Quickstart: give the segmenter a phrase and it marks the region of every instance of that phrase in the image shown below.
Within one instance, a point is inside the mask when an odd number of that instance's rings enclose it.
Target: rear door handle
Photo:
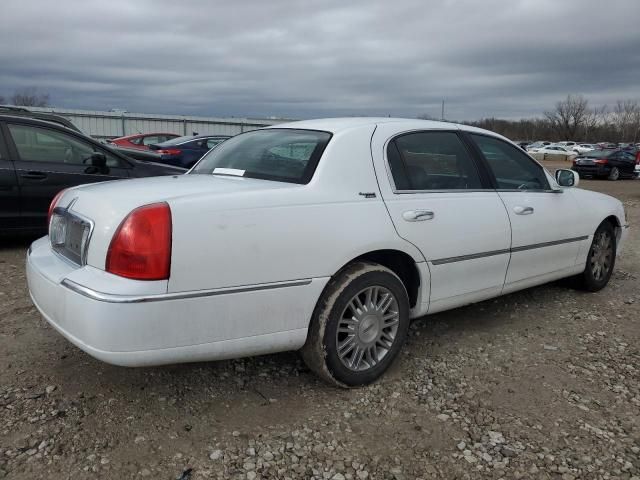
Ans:
[[[403,219],[410,222],[429,220],[434,219],[434,212],[426,210],[411,210],[409,211],[405,211],[402,215]]]
[[[47,178],[47,174],[37,171],[29,171],[29,172],[22,174],[21,173],[21,177],[27,179],[42,180]]]
[[[533,214],[534,212],[534,208],[529,206],[515,206],[513,209],[514,212],[519,215],[526,215]]]

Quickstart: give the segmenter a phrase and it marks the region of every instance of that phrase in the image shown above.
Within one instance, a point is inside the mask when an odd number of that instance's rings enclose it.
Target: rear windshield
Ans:
[[[305,184],[310,181],[320,158],[331,137],[329,133],[321,131],[293,129],[264,129],[250,132],[236,136],[224,142],[204,156],[189,173],[200,174],[229,175]]]
[[[586,152],[580,155],[581,157],[598,158],[602,158],[607,157],[613,153],[615,153],[611,151],[595,150],[594,150]]]
[[[169,146],[176,145],[187,142],[191,140],[194,140],[196,138],[193,136],[183,136],[179,137],[173,138],[157,144],[158,145],[165,146]]]

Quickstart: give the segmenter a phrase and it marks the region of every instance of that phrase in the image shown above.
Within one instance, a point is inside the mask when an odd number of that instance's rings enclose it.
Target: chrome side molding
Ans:
[[[281,282],[215,289],[146,295],[127,295],[111,294],[97,291],[79,284],[69,279],[64,279],[61,283],[63,286],[79,294],[94,300],[110,303],[118,303],[122,304],[135,303],[141,303],[176,300],[192,298],[214,296],[248,292],[292,287],[309,285],[312,281],[311,279],[305,279]]]

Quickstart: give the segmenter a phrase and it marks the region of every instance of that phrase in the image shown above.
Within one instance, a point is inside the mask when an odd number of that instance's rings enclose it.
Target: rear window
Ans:
[[[609,151],[597,150],[593,150],[584,153],[580,155],[581,157],[596,158],[604,158],[610,156],[610,155],[615,152]]]
[[[176,145],[187,142],[194,139],[194,137],[192,136],[180,136],[182,137],[178,137],[170,139],[159,144],[160,145],[164,147],[165,146],[169,146]]]
[[[222,143],[203,157],[190,173],[199,174],[230,175],[304,184],[310,181],[320,158],[331,137],[329,132],[295,129],[264,129],[250,132],[236,136]]]

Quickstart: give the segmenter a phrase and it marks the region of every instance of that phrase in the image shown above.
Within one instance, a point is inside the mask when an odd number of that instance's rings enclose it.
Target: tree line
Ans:
[[[0,95],[0,105],[9,104],[16,106],[37,107],[45,107],[49,105],[49,94],[41,92],[35,87],[26,87],[15,91],[10,97],[6,98],[2,95]]]
[[[471,122],[461,122],[466,124],[494,131],[514,140],[531,141],[542,140],[555,141],[570,140],[590,143],[603,142],[640,142],[640,103],[636,100],[620,100],[613,106],[590,107],[587,99],[581,95],[568,95],[566,99],[556,103],[554,109],[544,112],[544,117],[515,120],[508,120],[492,118],[487,118]]]

